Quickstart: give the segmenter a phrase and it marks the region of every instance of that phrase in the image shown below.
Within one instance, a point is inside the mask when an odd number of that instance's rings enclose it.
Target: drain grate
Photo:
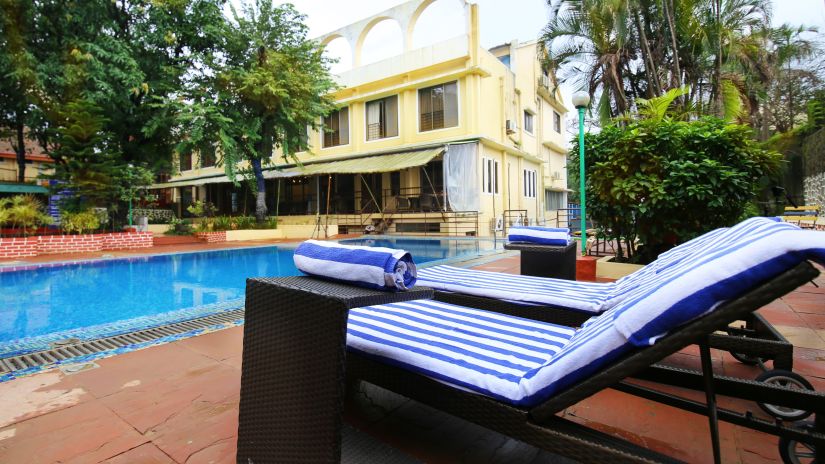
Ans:
[[[135,344],[149,342],[165,337],[217,325],[230,323],[244,317],[244,309],[240,308],[186,321],[179,322],[103,338],[67,344],[53,344],[51,349],[3,358],[0,358],[0,375],[38,366],[44,366],[82,356],[108,351]]]

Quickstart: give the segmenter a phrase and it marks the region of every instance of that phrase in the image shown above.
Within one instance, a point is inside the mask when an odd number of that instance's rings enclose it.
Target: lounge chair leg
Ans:
[[[699,344],[706,398],[712,446],[715,464],[721,463],[721,453],[720,449],[717,410],[715,392],[713,382],[713,372],[709,346],[706,340]]]

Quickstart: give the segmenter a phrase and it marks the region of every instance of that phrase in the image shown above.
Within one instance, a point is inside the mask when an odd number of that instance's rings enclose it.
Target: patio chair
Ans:
[[[757,235],[766,229],[784,226],[770,218],[753,218],[732,227],[714,230],[663,253],[655,262],[615,282],[605,283],[583,282],[481,271],[442,265],[419,270],[418,284],[436,289],[435,298],[442,301],[496,311],[548,322],[578,327],[590,317],[603,313],[616,305],[636,287],[655,284],[660,273],[678,271],[674,264],[684,263]],[[713,348],[728,351],[739,361],[751,365],[759,365],[766,372],[771,372],[763,363],[767,360],[773,360],[773,370],[793,371],[793,346],[758,313],[752,313],[745,318],[744,325],[732,326],[725,329],[729,336],[714,333],[709,341]]]
[[[825,261],[825,238],[799,236],[800,231],[774,228],[750,242],[713,253],[673,274],[661,273],[658,286],[638,286],[611,310],[588,320],[580,330],[428,300],[428,288],[391,294],[308,277],[248,280],[238,440],[237,462],[338,462],[345,382],[366,381],[533,445],[584,462],[659,462],[673,459],[557,416],[560,411],[608,387],[707,416],[715,462],[720,462],[718,419],[779,436],[782,458],[798,458],[800,442],[816,452],[825,446],[825,394],[773,384],[713,376],[707,336],[814,278],[819,272],[805,260]],[[815,412],[816,422],[801,425],[761,420],[750,413],[716,408],[716,394]],[[655,364],[684,347],[699,343],[703,369],[701,373],[663,367]],[[670,385],[704,388],[705,404],[624,381],[630,376]],[[484,322],[466,330],[466,324],[480,319]]]

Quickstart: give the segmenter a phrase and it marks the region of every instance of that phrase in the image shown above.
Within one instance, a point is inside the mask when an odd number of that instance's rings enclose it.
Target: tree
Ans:
[[[256,186],[256,219],[263,223],[267,212],[263,166],[271,162],[275,147],[280,149],[284,161],[296,160],[295,153],[309,149],[305,135],[308,127],[320,129],[321,118],[335,108],[329,94],[336,87],[328,72],[329,61],[323,57],[320,45],[306,38],[307,29],[302,16],[289,4],[274,6],[272,0],[259,0],[252,4],[242,3],[240,12],[231,6],[232,18],[224,32],[226,38],[225,47],[213,59],[214,73],[205,73],[202,80],[190,87],[188,97],[192,104],[184,107],[179,119],[179,127],[189,127],[188,134],[178,147],[181,153],[216,148],[228,176],[233,180],[239,172],[254,178]],[[238,169],[240,162],[247,162],[251,169]]]
[[[637,262],[649,262],[666,249],[715,228],[729,226],[740,219],[758,193],[760,177],[778,174],[781,154],[761,148],[753,138],[751,130],[746,126],[729,124],[719,119],[710,117],[692,121],[677,121],[654,111],[650,118],[623,121],[624,127],[614,123],[606,126],[598,133],[587,134],[585,140],[588,210],[593,220],[607,230],[608,235],[619,241],[618,258]],[[569,155],[573,164],[578,163],[578,144],[574,144]],[[640,251],[636,246],[636,238],[644,247]]]

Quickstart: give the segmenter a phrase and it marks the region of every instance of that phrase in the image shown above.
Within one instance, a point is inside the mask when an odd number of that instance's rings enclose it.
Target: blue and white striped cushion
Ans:
[[[520,406],[535,405],[561,389],[589,376],[626,351],[632,348],[621,335],[611,327],[612,317],[598,319],[609,323],[593,324],[577,333],[571,328],[470,308],[428,300],[372,306],[350,310],[347,337],[348,349],[427,376],[452,385]]]
[[[569,228],[552,228],[536,226],[514,226],[509,229],[508,234],[508,241],[513,242],[522,242],[547,245],[562,246],[568,246],[571,242],[570,233]]]
[[[640,346],[650,345],[673,329],[701,316],[724,302],[737,297],[804,261],[809,260],[825,263],[825,233],[800,229],[792,225],[763,218],[755,218],[739,224],[715,236],[716,240],[656,271],[656,275],[635,289],[615,307],[615,326],[633,343]]]
[[[439,290],[490,298],[506,300],[526,304],[555,306],[592,314],[598,314],[604,311],[605,303],[613,297],[614,283],[591,283],[549,278],[508,274],[475,270],[441,265],[418,270],[418,285],[430,287]]]

